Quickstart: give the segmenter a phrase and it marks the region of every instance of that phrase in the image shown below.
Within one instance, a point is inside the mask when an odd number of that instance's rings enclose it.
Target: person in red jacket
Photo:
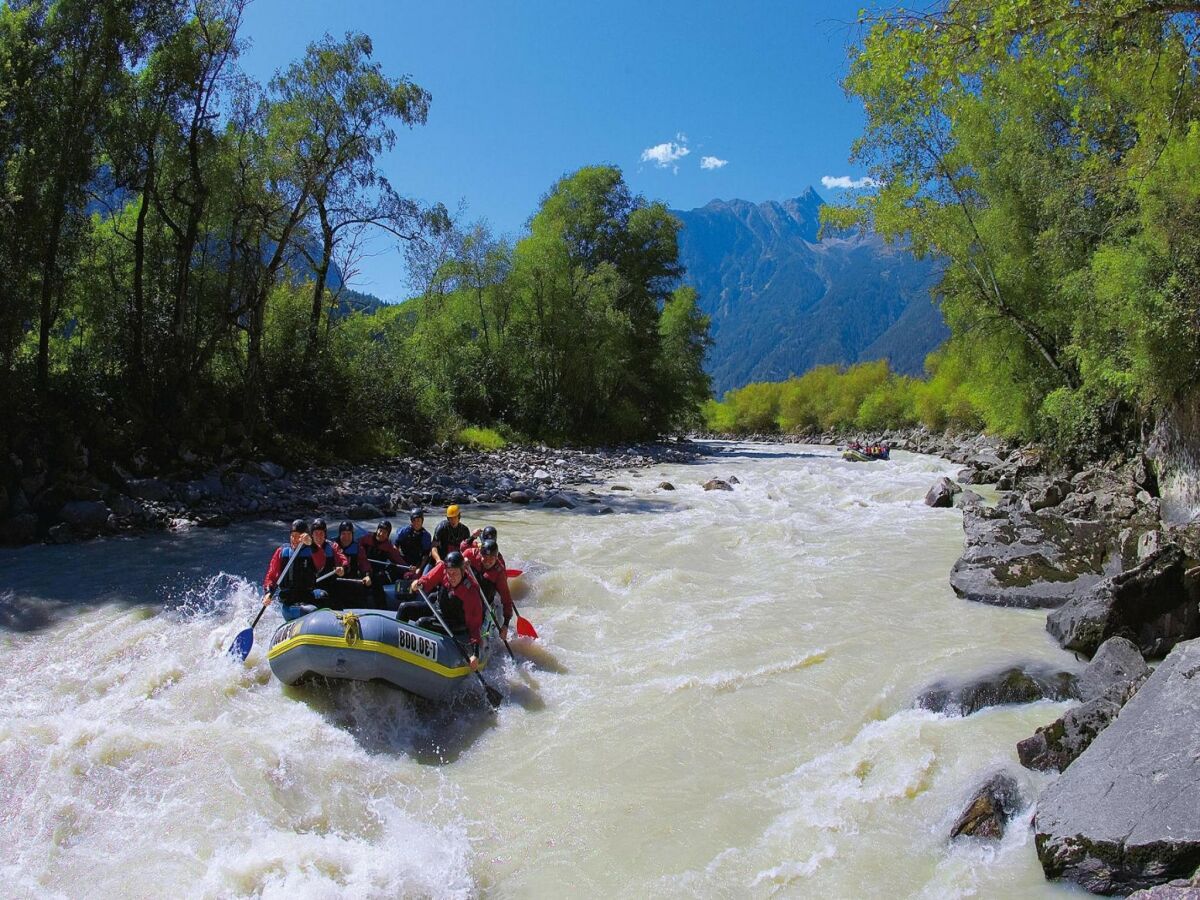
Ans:
[[[484,611],[484,600],[476,583],[466,573],[466,561],[459,551],[452,551],[428,573],[412,582],[411,590],[415,593],[419,589],[426,591],[436,588],[436,599],[430,598],[436,604],[443,619],[452,632],[466,631],[468,638],[468,665],[473,672],[477,670]],[[405,621],[413,621],[427,614],[430,609],[423,599],[400,604],[396,618]]]
[[[317,569],[312,539],[307,521],[298,518],[292,524],[288,543],[277,548],[273,555],[264,579],[264,593],[262,601],[264,606],[271,604],[277,587],[283,616],[287,620],[292,620],[315,610],[325,600],[325,592],[316,588]]]
[[[314,565],[316,569],[318,577],[334,572],[337,578],[344,575],[349,564],[349,560],[339,545],[327,540],[327,524],[323,518],[317,518],[311,523],[310,530]]]
[[[470,565],[473,573],[489,604],[499,592],[503,607],[503,621],[500,627],[500,638],[506,638],[513,611],[513,604],[504,561],[499,551],[497,542],[493,539],[485,539],[479,547],[468,547],[462,554]]]
[[[374,533],[363,537],[359,542],[370,564],[371,583],[370,588],[375,607],[379,609],[386,608],[384,585],[393,583],[401,578],[410,577],[410,568],[400,551],[390,540],[392,525],[391,521],[385,520],[379,523]]]

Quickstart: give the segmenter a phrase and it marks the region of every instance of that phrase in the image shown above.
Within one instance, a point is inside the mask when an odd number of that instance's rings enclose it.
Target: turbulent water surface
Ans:
[[[496,657],[486,675],[507,697],[495,717],[474,691],[451,709],[436,709],[378,684],[286,688],[273,679],[264,653],[278,614],[265,615],[246,665],[233,664],[222,652],[255,612],[258,581],[282,529],[278,523],[2,552],[0,566],[0,894],[15,896],[564,896],[1015,897],[1067,895],[1043,881],[1028,828],[1029,808],[1002,843],[948,842],[947,832],[975,786],[998,765],[1015,769],[1029,798],[1043,777],[1018,769],[1013,745],[1064,708],[1050,703],[991,709],[960,719],[912,709],[913,697],[930,681],[1026,659],[1079,667],[1046,638],[1043,613],[973,605],[955,598],[946,577],[962,546],[961,513],[922,505],[924,490],[951,466],[933,458],[898,453],[889,463],[846,464],[833,449],[739,445],[714,459],[620,476],[631,492],[596,488],[613,512],[464,508],[468,525],[495,523],[509,564],[525,567],[517,604],[542,635],[517,667]],[[703,492],[700,483],[713,475],[740,479],[733,492]]]

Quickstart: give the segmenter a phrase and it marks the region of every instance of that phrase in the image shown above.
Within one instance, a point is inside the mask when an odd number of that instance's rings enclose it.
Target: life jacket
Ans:
[[[281,557],[286,568],[294,552],[295,552],[297,557],[278,584],[281,591],[312,591],[315,587],[317,574],[310,546],[301,546],[296,552],[288,545],[284,545],[281,549]]]
[[[455,590],[451,589],[447,581],[443,581],[437,592],[437,601],[438,607],[447,625],[453,632],[460,633],[468,631],[462,599]],[[467,579],[460,583],[460,590],[464,585],[469,592],[475,588]]]
[[[360,578],[365,574],[358,571],[358,565],[359,543],[357,538],[345,547],[341,547],[342,551],[348,560],[348,564],[345,577],[356,578]],[[327,560],[327,569],[330,568]],[[340,548],[340,541],[338,545]]]
[[[396,545],[407,562],[411,565],[419,565],[428,554],[423,539],[430,534],[423,529],[419,532],[405,528],[397,537]]]

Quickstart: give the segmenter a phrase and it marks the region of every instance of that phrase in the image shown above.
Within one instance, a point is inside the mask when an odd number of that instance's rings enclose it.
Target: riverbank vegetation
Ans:
[[[513,243],[494,239],[483,225],[467,225],[380,165],[403,131],[425,123],[433,97],[413,79],[383,72],[367,35],[325,36],[263,86],[238,70],[244,0],[19,0],[0,5],[0,387],[21,411],[5,430],[1,452],[24,460],[23,473],[148,459],[162,466],[185,456],[264,455],[286,462],[333,456],[364,457],[459,435],[469,425],[496,431],[467,433],[467,440],[615,441],[645,437],[695,421],[709,386],[700,365],[709,337],[692,292],[678,287],[677,224],[662,205],[632,194],[617,169],[598,165],[569,174],[550,187],[525,234]],[[417,283],[412,301],[366,314],[354,312],[347,287],[368,241],[383,235],[392,253],[406,247]]]
[[[980,408],[963,379],[963,368],[957,359],[936,352],[927,359],[927,378],[919,379],[892,373],[886,360],[858,364],[850,367],[822,366],[782,382],[758,382],[727,393],[721,401],[711,400],[704,407],[705,426],[712,431],[735,434],[861,430],[878,431],[923,425],[933,431],[956,430],[978,430],[984,425]]]
[[[1138,436],[1143,423],[1194,395],[1200,375],[1200,181],[1200,4],[1135,0],[1079,3],[1075,0],[954,0],[921,12],[901,9],[864,18],[845,87],[864,104],[868,123],[853,152],[878,186],[844,207],[824,210],[825,223],[840,227],[864,224],[946,262],[940,302],[953,334],[939,359],[960,369],[964,391],[988,429],[1091,454]],[[912,385],[893,381],[898,406]]]

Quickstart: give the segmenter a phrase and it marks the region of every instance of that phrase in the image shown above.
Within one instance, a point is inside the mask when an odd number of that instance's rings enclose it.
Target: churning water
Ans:
[[[1043,881],[1027,826],[1030,808],[1000,843],[947,842],[948,830],[976,786],[998,766],[1010,767],[1032,799],[1044,778],[1017,767],[1014,744],[1061,713],[1059,704],[996,708],[958,719],[911,708],[913,699],[928,682],[1030,659],[1077,668],[1044,634],[1044,613],[986,607],[955,599],[946,577],[962,546],[961,514],[925,507],[920,498],[948,463],[904,453],[885,463],[846,464],[833,449],[730,444],[720,457],[620,476],[631,491],[597,490],[613,512],[464,508],[468,525],[495,523],[508,561],[525,569],[516,602],[542,636],[512,663],[497,655],[486,675],[508,698],[494,717],[473,684],[458,704],[439,710],[378,684],[285,688],[272,678],[264,653],[278,614],[267,612],[246,665],[232,663],[223,651],[256,610],[259,581],[283,526],[264,522],[212,531],[0,552],[0,894],[12,896],[515,897],[1026,897],[1069,893]],[[733,492],[701,490],[709,476],[739,478]]]

